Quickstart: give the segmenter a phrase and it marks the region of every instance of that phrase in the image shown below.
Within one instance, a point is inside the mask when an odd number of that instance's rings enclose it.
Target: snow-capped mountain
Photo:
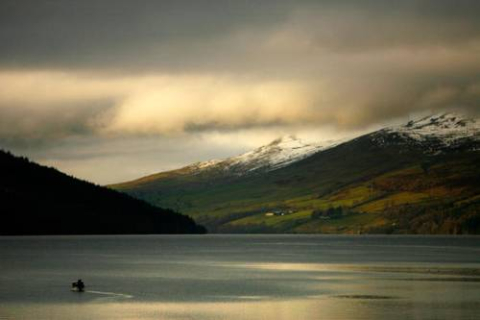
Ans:
[[[444,113],[427,117],[400,125],[389,127],[349,140],[336,141],[335,143],[317,144],[306,143],[294,136],[286,136],[273,141],[269,144],[237,156],[224,159],[198,162],[179,169],[160,173],[138,179],[134,183],[148,183],[181,176],[190,176],[196,181],[216,181],[225,178],[250,176],[248,175],[267,173],[285,167],[314,155],[321,155],[326,149],[334,149],[342,145],[353,146],[362,145],[362,152],[368,152],[368,146],[358,142],[370,141],[370,144],[383,148],[392,148],[401,154],[413,150],[420,152],[428,156],[457,151],[475,151],[480,150],[480,120],[473,118],[469,118],[463,115],[452,113]]]
[[[458,148],[476,150],[480,148],[480,121],[455,113],[445,113],[427,117],[404,124],[386,128],[366,135],[370,137],[376,144],[385,146],[392,145],[419,147],[427,153],[433,154]],[[240,155],[221,160],[212,160],[195,163],[173,172],[190,175],[206,174],[220,176],[242,176],[254,173],[269,172],[284,167],[308,157],[316,153],[336,146],[345,141],[340,141],[330,144],[309,144],[294,136],[285,136],[266,145]]]
[[[435,153],[460,148],[465,148],[474,150],[478,149],[480,142],[480,122],[478,119],[470,118],[460,114],[452,113],[444,113],[423,118],[415,121],[411,121],[406,124],[392,127],[381,130],[372,135],[377,143],[384,144],[392,143],[391,138],[393,137],[397,143],[401,143],[416,146],[421,146],[425,148],[425,152],[430,153]]]
[[[294,136],[286,136],[275,140],[269,144],[258,148],[252,151],[233,157],[222,160],[212,160],[203,162],[199,162],[182,169],[190,174],[196,174],[215,171],[219,173],[223,172],[232,175],[239,176],[260,171],[266,172],[281,168],[307,157],[317,152],[333,146],[333,145],[324,146],[317,144],[308,144],[299,139]]]

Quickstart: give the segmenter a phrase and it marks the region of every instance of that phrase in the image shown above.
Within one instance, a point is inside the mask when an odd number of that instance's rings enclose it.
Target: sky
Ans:
[[[480,1],[474,0],[305,0],[251,1],[247,0],[137,1],[113,0],[55,1],[1,0],[0,8],[0,148],[12,151],[80,178],[101,184],[119,182],[205,160],[232,156],[265,144],[283,135],[294,135],[307,141],[324,142],[358,135],[395,122],[404,121],[421,114],[455,111],[478,116],[480,108]]]

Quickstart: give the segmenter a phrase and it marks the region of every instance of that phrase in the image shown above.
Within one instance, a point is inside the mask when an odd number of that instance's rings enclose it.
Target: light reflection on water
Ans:
[[[0,319],[273,319],[476,319],[480,304],[480,238],[407,237],[281,236],[122,236],[118,237],[50,237],[0,238]],[[80,277],[87,283],[87,292],[79,294],[68,291],[69,283]]]
[[[475,319],[475,315],[467,310],[478,310],[479,303],[471,303],[455,304],[450,302],[430,301],[415,303],[406,299],[378,299],[374,297],[367,298],[319,297],[314,298],[279,300],[251,301],[241,300],[233,302],[172,303],[166,302],[133,303],[129,302],[102,302],[83,304],[12,304],[1,310],[5,319],[121,319],[126,320],[169,319],[230,319],[234,320],[247,319],[276,319],[280,320],[305,319],[463,319]]]

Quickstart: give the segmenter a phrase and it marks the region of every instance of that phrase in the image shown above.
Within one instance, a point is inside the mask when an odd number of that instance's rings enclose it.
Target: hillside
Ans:
[[[407,124],[377,131],[338,145],[326,147],[277,169],[254,171],[244,175],[225,174],[224,169],[213,164],[211,168],[192,174],[186,169],[159,174],[113,187],[156,204],[181,210],[203,223],[213,232],[288,232],[311,233],[480,233],[480,128],[478,121],[453,114],[445,114],[412,121]]]
[[[172,211],[158,208],[147,203],[116,191],[70,177],[54,169],[38,165],[24,158],[16,157],[9,153],[0,150],[0,192],[1,214],[0,235],[94,234],[146,234],[169,233],[201,233],[205,230],[190,218]]]
[[[281,168],[308,157],[313,154],[328,147],[317,145],[308,144],[293,136],[287,136],[275,140],[269,144],[238,156],[232,157],[222,160],[211,160],[202,162],[198,162],[180,169],[164,172],[141,178],[137,180],[127,183],[126,186],[136,185],[140,185],[151,182],[162,180],[166,178],[175,178],[188,176],[197,178],[201,180],[210,179],[220,179],[239,177],[268,172]]]

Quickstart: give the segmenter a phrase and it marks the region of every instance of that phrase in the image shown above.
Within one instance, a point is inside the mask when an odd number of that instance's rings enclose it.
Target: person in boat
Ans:
[[[77,282],[73,282],[72,285],[72,289],[75,289],[81,292],[82,291],[84,291],[85,286],[84,282],[80,279],[78,279]]]

